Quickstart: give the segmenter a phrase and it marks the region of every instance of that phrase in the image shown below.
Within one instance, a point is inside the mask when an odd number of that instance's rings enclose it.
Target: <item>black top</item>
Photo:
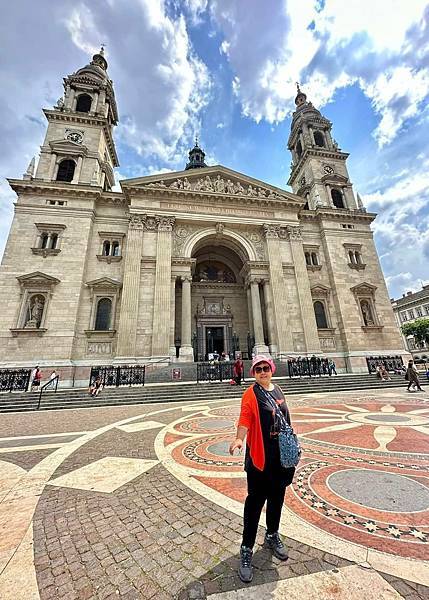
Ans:
[[[280,454],[278,438],[279,425],[279,417],[257,383],[253,387],[258,404],[265,456],[265,463],[264,470],[276,469],[280,467]],[[282,390],[278,385],[274,384],[274,389],[268,393],[275,398],[279,407],[286,419],[289,425],[291,425],[290,416]],[[246,447],[245,466],[246,472],[251,464],[253,466],[248,447]]]

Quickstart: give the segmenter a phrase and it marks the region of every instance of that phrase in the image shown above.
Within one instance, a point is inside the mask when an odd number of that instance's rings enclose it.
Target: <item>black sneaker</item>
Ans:
[[[245,546],[241,546],[240,551],[240,565],[238,570],[238,574],[242,582],[247,583],[251,582],[253,578],[253,568],[251,563],[252,561],[253,552],[252,549]]]
[[[287,560],[288,556],[287,551],[277,531],[276,533],[270,535],[268,532],[265,536],[265,545],[269,547],[272,551],[275,556],[281,560]]]

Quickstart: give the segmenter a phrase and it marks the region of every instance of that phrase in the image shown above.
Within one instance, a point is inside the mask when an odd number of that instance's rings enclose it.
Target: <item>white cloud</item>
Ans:
[[[224,36],[220,48],[228,58],[234,74],[232,85],[234,93],[241,104],[243,114],[259,122],[262,118],[271,123],[284,120],[293,107],[293,83],[301,79],[309,98],[320,108],[334,97],[336,90],[357,82],[371,101],[382,121],[373,133],[380,147],[392,140],[407,119],[416,115],[429,91],[429,70],[426,65],[429,47],[424,16],[425,4],[420,0],[390,0],[387,16],[385,2],[375,3],[371,0],[349,0],[345,6],[344,0],[326,0],[323,4],[293,0],[268,0],[262,3],[258,0],[248,0],[244,3],[233,0],[212,0],[210,13]]]

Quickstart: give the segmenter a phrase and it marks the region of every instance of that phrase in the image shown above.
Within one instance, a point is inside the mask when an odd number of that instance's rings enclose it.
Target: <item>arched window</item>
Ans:
[[[333,203],[336,208],[345,208],[342,194],[341,193],[338,189],[332,189],[331,192],[331,196]]]
[[[309,252],[305,252],[305,260],[307,265],[310,266],[312,264],[311,261],[311,256]]]
[[[119,256],[119,242],[114,241],[112,245],[112,256]]]
[[[49,237],[47,233],[43,233],[41,237],[41,241],[40,246],[42,249],[46,249],[48,245]]]
[[[315,303],[314,301],[314,309],[317,327],[319,329],[328,328],[328,326],[325,308],[324,304],[320,301],[316,301]]]
[[[360,253],[357,251],[355,251],[355,260],[356,264],[362,264],[362,261]]]
[[[105,331],[110,329],[111,312],[112,306],[112,302],[110,298],[101,298],[97,304],[97,308],[95,324],[95,330],[100,331]]]
[[[324,137],[321,131],[316,131],[315,130],[314,135],[315,144],[320,147],[324,147],[325,146]]]
[[[75,170],[75,166],[76,166],[74,161],[70,159],[65,159],[60,162],[56,179],[58,181],[71,182],[73,179]]]
[[[298,157],[301,157],[302,153],[302,145],[300,139],[297,143],[296,148],[296,150]]]
[[[110,250],[111,246],[110,241],[107,240],[103,242],[103,250],[102,252],[103,256],[109,256],[110,254]]]
[[[91,96],[87,94],[80,94],[77,100],[76,107],[76,111],[78,112],[82,112],[86,113],[90,112],[91,108],[92,100]]]
[[[318,266],[318,259],[317,254],[313,252],[311,255],[311,259],[312,265]]]
[[[57,246],[58,239],[58,235],[56,234],[52,234],[51,236],[50,247],[51,249],[55,249]]]
[[[348,254],[349,254],[349,260],[351,264],[355,264],[355,256],[353,251],[351,249]]]

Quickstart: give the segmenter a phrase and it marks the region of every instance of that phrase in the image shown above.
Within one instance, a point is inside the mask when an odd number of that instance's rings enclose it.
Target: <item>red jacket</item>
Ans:
[[[262,432],[260,421],[259,409],[257,399],[252,386],[244,392],[242,397],[240,417],[239,416],[238,426],[243,426],[247,428],[247,438],[246,442],[248,447],[253,464],[259,470],[263,471],[265,464],[265,456]]]

